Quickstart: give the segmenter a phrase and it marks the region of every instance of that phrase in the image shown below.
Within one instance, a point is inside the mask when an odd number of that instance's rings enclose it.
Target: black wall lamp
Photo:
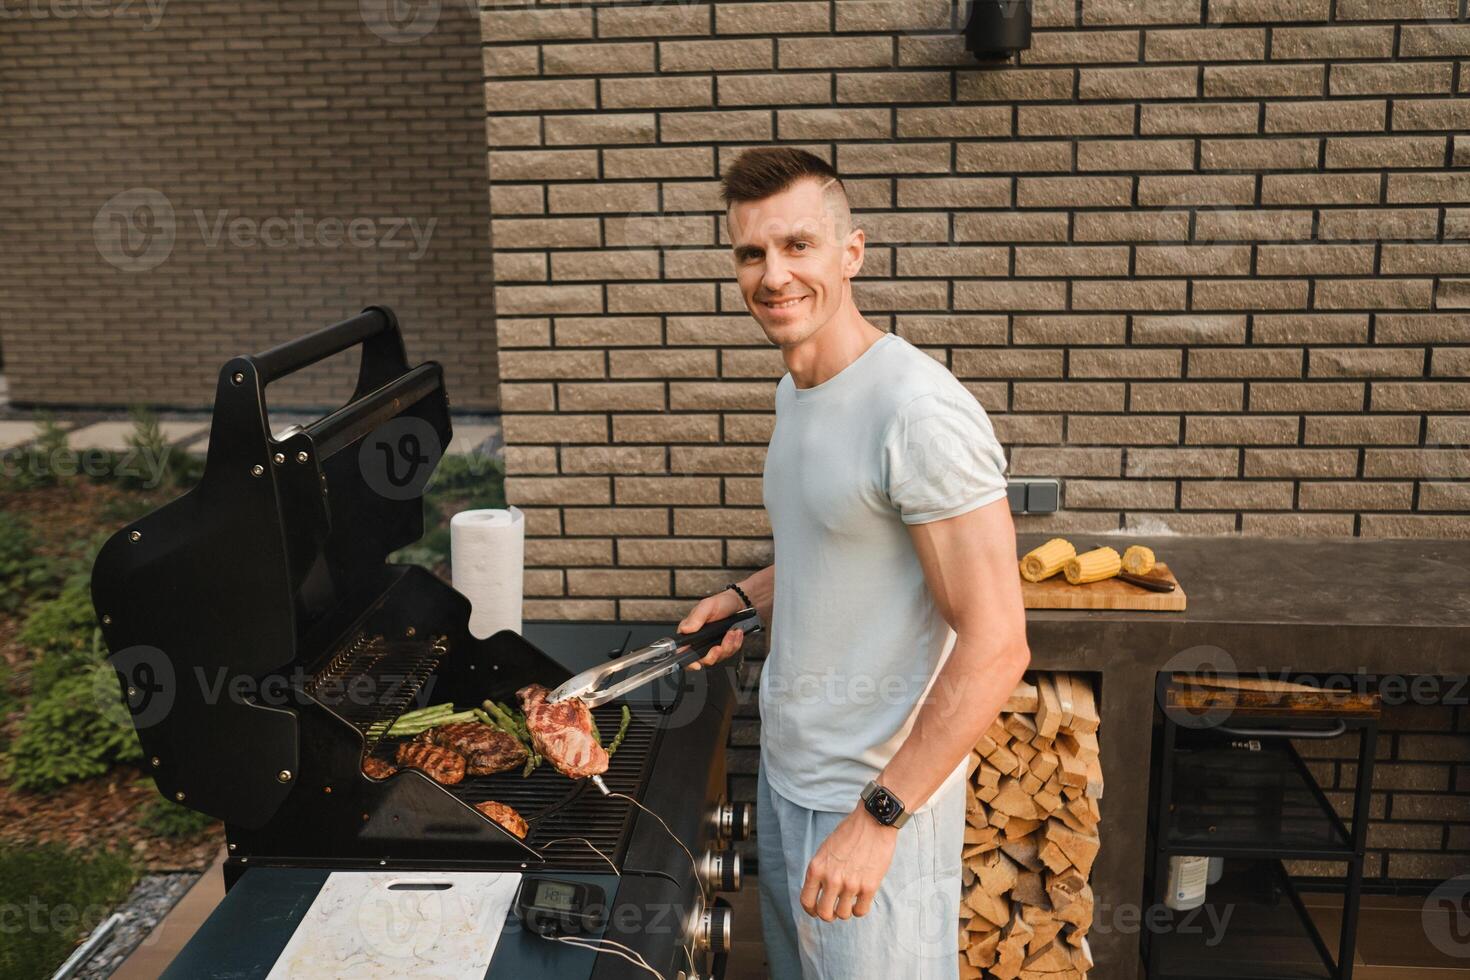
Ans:
[[[1017,52],[1030,47],[1032,28],[1032,0],[972,0],[969,20],[965,29],[966,48],[980,60],[994,60],[1007,59]]]

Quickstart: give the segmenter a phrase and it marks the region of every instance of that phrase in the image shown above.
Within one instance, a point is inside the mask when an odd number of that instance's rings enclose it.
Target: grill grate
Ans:
[[[388,641],[381,636],[360,635],[307,682],[306,693],[363,733],[365,741],[365,754],[371,754],[382,740],[394,720],[406,710],[448,651],[447,638],[440,636],[431,641],[398,640]]]

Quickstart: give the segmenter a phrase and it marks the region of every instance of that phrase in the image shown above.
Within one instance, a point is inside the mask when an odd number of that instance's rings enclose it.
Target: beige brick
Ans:
[[[679,142],[767,141],[771,139],[773,130],[771,113],[763,111],[718,111],[714,112],[664,112],[659,116],[661,138],[664,143]]]
[[[1310,210],[1295,211],[1227,209],[1197,212],[1195,240],[1199,242],[1244,241],[1268,241],[1311,238],[1312,214]]]
[[[1457,24],[1441,23],[1411,23],[1403,24],[1401,36],[1400,53],[1402,57],[1470,56],[1470,26],[1462,22]]]
[[[1197,70],[1193,66],[1175,67],[1084,68],[1079,70],[1078,93],[1083,100],[1115,100],[1152,98],[1193,98],[1199,94],[1199,79]]]
[[[1333,64],[1328,87],[1333,96],[1450,93],[1454,66],[1451,62],[1394,62],[1390,63],[1361,63]]]
[[[1366,314],[1287,313],[1283,314],[1258,314],[1254,317],[1252,338],[1256,343],[1271,344],[1308,344],[1367,343],[1369,318]]]
[[[559,569],[545,569],[527,568],[523,570],[524,580],[524,595],[532,597],[561,596],[564,591],[564,573]]]
[[[783,110],[778,113],[778,129],[781,139],[886,139],[892,135],[891,111],[887,109],[827,109],[795,109]]]
[[[828,73],[781,73],[719,76],[716,86],[717,103],[721,105],[782,105],[825,104],[831,99],[832,76]]]
[[[1432,281],[1416,279],[1392,280],[1322,280],[1317,283],[1314,301],[1317,307],[1324,310],[1361,308],[1396,309],[1422,309],[1428,307],[1432,293]]]
[[[545,209],[544,201],[545,195],[542,187],[536,186],[507,185],[491,187],[490,192],[491,213],[496,215],[507,214],[521,214],[542,213]]]
[[[1470,445],[1470,418],[1459,416],[1436,416],[1430,415],[1427,420],[1428,425],[1425,437],[1426,445],[1451,445],[1462,446]]]
[[[1076,344],[1080,345],[1119,344],[1124,342],[1126,327],[1126,316],[1103,316],[1053,315],[1049,316],[1017,315],[1014,319],[1013,342],[1021,345],[1046,344]]]
[[[1257,273],[1264,276],[1319,275],[1367,275],[1374,271],[1374,247],[1370,245],[1260,245],[1257,250]]]
[[[884,102],[889,103],[922,103],[948,100],[950,91],[950,76],[948,72],[911,72],[890,71],[879,73],[838,73],[837,78],[837,102],[842,103]]]
[[[670,595],[670,572],[666,570],[623,570],[567,569],[567,589],[570,596],[625,596]]]
[[[612,417],[613,441],[633,443],[662,443],[719,442],[719,418],[715,415],[690,415],[680,414],[658,415],[627,415],[620,414]]]
[[[1103,509],[1107,510],[1156,508],[1173,509],[1177,484],[1172,481],[1071,479],[1063,485],[1063,507],[1070,509]]]
[[[1261,60],[1265,54],[1265,29],[1226,28],[1213,27],[1202,29],[1167,30],[1157,29],[1146,31],[1145,59],[1149,61],[1175,62],[1182,61],[1192,62],[1222,60]]]
[[[943,242],[949,239],[947,215],[939,212],[929,213],[891,213],[863,214],[855,217],[855,224],[867,232],[869,243],[892,243],[897,245],[924,242]]]
[[[557,40],[593,36],[593,11],[582,9],[549,9],[545,10],[486,10],[479,13],[482,36],[500,42],[526,40]]]
[[[1288,482],[1273,482],[1238,480],[1215,481],[1209,480],[1186,480],[1181,483],[1181,509],[1273,510],[1290,508],[1292,500],[1292,484]]]
[[[604,355],[599,351],[505,351],[500,354],[499,361],[501,378],[507,379],[524,380],[528,379],[599,378],[604,376]]]
[[[559,179],[578,180],[594,179],[598,177],[597,150],[581,150],[493,151],[488,154],[488,169],[491,182]]]
[[[675,349],[671,350],[616,350],[609,353],[609,374],[613,378],[714,377],[717,373],[715,352],[710,350],[694,350]]]
[[[524,603],[524,613],[527,619],[543,619],[559,621],[605,621],[614,619],[616,615],[614,602],[598,600],[552,599],[527,599]]]
[[[589,566],[612,565],[612,543],[610,539],[567,538],[563,539],[527,538],[524,543],[525,553],[525,562],[528,566],[541,565],[574,565]]]
[[[1142,276],[1196,275],[1246,275],[1250,273],[1250,247],[1243,245],[1192,246],[1178,245],[1174,246],[1139,246],[1136,250],[1136,274]]]
[[[646,73],[654,71],[655,55],[655,44],[643,42],[568,44],[544,44],[541,48],[546,73],[554,75],[588,75],[603,76],[617,74]]]
[[[669,529],[668,511],[664,508],[619,507],[587,508],[568,507],[564,510],[567,535],[624,535],[628,534],[661,535],[667,534]]]
[[[774,44],[767,38],[746,39],[681,41],[663,41],[658,46],[659,71],[664,73],[675,72],[708,72],[713,65],[725,71],[769,70],[774,67]]]
[[[1321,482],[1310,481],[1302,483],[1297,501],[1303,510],[1345,510],[1349,511],[1368,510],[1407,510],[1411,508],[1413,484],[1404,482]]]
[[[612,179],[626,178],[705,177],[714,173],[713,155],[709,147],[682,147],[678,148],[608,149],[603,151],[605,177]]]
[[[1067,372],[1069,378],[1094,378],[1103,377],[1126,378],[1176,378],[1181,376],[1182,356],[1180,350],[1162,349],[1118,350],[1078,349],[1070,352]]]
[[[1300,348],[1222,348],[1192,350],[1188,368],[1190,377],[1298,377],[1302,376],[1303,352]]]
[[[1247,280],[1195,280],[1192,284],[1192,304],[1198,310],[1280,310],[1300,309],[1306,305],[1309,285],[1305,280],[1285,279],[1251,279]]]
[[[574,212],[595,213],[605,212],[654,211],[658,209],[657,185],[653,183],[616,183],[600,182],[591,184],[554,184],[547,189],[551,212],[556,213]],[[646,116],[649,122],[651,134],[654,116]]]
[[[502,349],[518,347],[542,347],[550,345],[550,321],[546,319],[519,319],[503,317],[497,320],[497,344]]]
[[[725,503],[732,506],[748,505],[753,506],[763,506],[763,500],[762,477],[726,477],[723,479]]]
[[[1073,308],[1078,310],[1160,311],[1184,309],[1186,304],[1186,283],[1182,281],[1162,280],[1131,279],[1123,280],[1081,281],[1073,285]]]
[[[1443,483],[1425,482],[1420,485],[1420,495],[1417,509],[1425,511],[1439,511],[1470,512],[1470,483]]]
[[[661,4],[653,7],[622,7],[602,8],[597,11],[596,27],[598,36],[603,38],[632,36],[660,38],[677,35],[710,34],[712,26],[711,6],[706,4],[692,5],[673,5]]]
[[[1189,236],[1189,214],[1182,212],[1120,212],[1084,211],[1074,213],[1074,239],[1079,242],[1106,242],[1111,241],[1148,242],[1186,241]]]
[[[1069,143],[1060,141],[1016,141],[1001,143],[962,143],[957,146],[957,169],[961,172],[976,172],[997,173],[1011,171],[1036,173],[1069,171],[1072,166],[1072,155]]]
[[[722,559],[721,543],[718,539],[702,538],[690,539],[668,538],[625,538],[617,541],[617,564],[624,566],[649,566],[660,567],[700,565],[718,565]]]
[[[952,372],[959,378],[1051,378],[1060,379],[1063,375],[1063,351],[1054,349],[1033,349],[1019,348],[1011,350],[957,350],[953,352]]]
[[[1022,177],[1017,179],[1017,204],[1021,207],[1059,207],[1126,206],[1131,202],[1132,180],[1126,177]]]
[[[1019,276],[1035,276],[1059,275],[1070,277],[1091,277],[1124,275],[1128,274],[1129,260],[1128,248],[1120,246],[1078,246],[1064,247],[1018,246],[1015,251],[1015,274]]]
[[[1012,109],[1001,106],[938,106],[940,107],[901,108],[897,109],[897,135],[902,138],[967,137],[1008,135],[1011,130]],[[840,110],[844,113],[872,112],[884,110]],[[887,126],[882,129],[883,135],[888,135]]]
[[[1102,25],[1197,24],[1201,22],[1201,0],[1090,0],[1081,7],[1081,21],[1084,26]]]
[[[959,310],[1023,311],[1060,310],[1066,306],[1066,283],[1059,281],[990,281],[956,282],[954,286],[954,307]]]
[[[522,383],[502,382],[500,386],[502,407],[506,413],[552,411],[555,407],[555,395],[554,386],[549,383]]]
[[[1438,284],[1435,291],[1435,305],[1441,309],[1470,309],[1470,279],[1442,279]]]
[[[1011,182],[1009,178],[969,178],[942,177],[938,178],[900,178],[897,182],[897,206],[904,208],[974,208],[1006,207],[1011,201]]]
[[[893,56],[891,37],[881,36],[830,37],[816,38],[779,38],[778,43],[777,65],[782,70],[847,67],[891,67]]]
[[[603,250],[595,252],[558,252],[552,254],[552,277],[564,281],[578,280],[641,279],[656,278],[658,274],[658,253],[654,251]]]
[[[1267,103],[1265,113],[1265,133],[1288,132],[1319,133],[1324,132],[1381,132],[1385,127],[1387,107],[1384,101],[1317,101]]]
[[[1331,8],[1331,0],[1214,0],[1209,6],[1209,22],[1214,23],[1271,23],[1328,20]]]
[[[560,414],[551,416],[506,415],[502,422],[505,438],[508,445],[536,443],[604,442],[607,438],[608,426],[606,417],[601,415],[583,415]]]
[[[1167,412],[1240,411],[1243,405],[1244,385],[1232,382],[1135,382],[1130,385],[1130,411]]]
[[[1332,412],[1359,411],[1363,409],[1365,385],[1360,383],[1314,381],[1274,382],[1258,382],[1250,383],[1250,407],[1252,412]]]
[[[1245,449],[1245,477],[1300,477],[1305,478],[1354,477],[1357,470],[1357,450],[1352,448],[1336,449],[1309,449],[1292,448],[1288,449]]]
[[[1470,385],[1463,382],[1431,381],[1374,381],[1372,385],[1372,411],[1466,411],[1470,409]]]
[[[1390,174],[1387,197],[1388,203],[1470,203],[1470,171],[1454,173],[1438,173]]]
[[[1382,248],[1381,272],[1385,274],[1450,275],[1470,274],[1470,244],[1384,244]]]
[[[1340,0],[1336,14],[1338,20],[1379,20],[1403,18],[1418,19],[1454,19],[1457,15],[1456,0]]]
[[[629,476],[615,476],[613,480],[617,503],[621,505],[637,505],[718,504],[720,495],[719,479],[710,477],[658,476],[654,477]]]
[[[493,273],[496,282],[545,282],[548,278],[546,253],[520,253],[507,251],[497,255]]]
[[[1194,163],[1194,144],[1188,140],[1144,140],[1135,138],[1120,140],[1090,140],[1079,143],[1077,149],[1078,158],[1077,167],[1079,171],[1129,171],[1192,170]]]
[[[506,498],[509,503],[516,505],[557,504],[606,504],[610,502],[610,489],[608,477],[537,477],[506,477]]]
[[[506,446],[504,452],[506,474],[514,475],[555,474],[557,470],[557,455],[555,447],[527,446]]]
[[[1014,410],[1019,411],[1087,412],[1094,411],[1122,411],[1124,403],[1124,384],[1115,382],[1017,382],[1014,387]]]
[[[1250,65],[1246,66],[1208,66],[1204,68],[1204,95],[1208,98],[1234,98],[1312,96],[1322,92],[1325,69],[1322,65]]]
[[[953,7],[947,0],[845,0],[834,5],[836,31],[909,31],[949,29],[953,21]]]
[[[759,474],[763,471],[766,449],[759,447],[698,447],[676,446],[671,449],[670,470],[675,473],[692,474],[727,474],[750,473]]]
[[[1133,343],[1152,344],[1167,344],[1172,343],[1193,345],[1212,344],[1238,344],[1244,342],[1246,334],[1246,317],[1242,315],[1219,315],[1190,314],[1175,316],[1135,316],[1133,324],[1132,337]]]
[[[658,318],[652,317],[597,318],[558,317],[555,323],[555,341],[558,346],[635,346],[657,344],[661,334]]]
[[[1152,444],[1174,445],[1179,439],[1180,421],[1178,416],[1129,415],[1074,415],[1067,419],[1067,442],[1074,444],[1118,444],[1132,446]]]
[[[1362,518],[1362,538],[1470,538],[1470,520],[1462,515],[1436,517],[1430,516],[1380,515],[1364,514]],[[1395,865],[1402,859],[1411,855],[1394,855]],[[1409,868],[1411,874],[1417,869]]]
[[[1322,211],[1318,228],[1318,238],[1324,241],[1339,240],[1370,241],[1389,239],[1417,239],[1434,238],[1438,225],[1438,213],[1431,209],[1375,209],[1335,209]]]
[[[959,212],[954,217],[954,240],[961,242],[1059,242],[1067,239],[1068,215],[1061,212],[1027,213],[1002,212]]]
[[[1121,448],[1084,448],[1018,447],[1011,450],[1008,473],[1018,476],[1102,477],[1118,477],[1121,472]]]
[[[838,150],[838,172],[844,174],[855,173],[946,173],[950,171],[950,145],[946,143],[891,143],[878,145],[839,145]]]
[[[1151,103],[1140,106],[1139,132],[1144,135],[1164,135],[1252,133],[1259,129],[1259,109],[1257,103],[1173,104],[1159,104]]]
[[[569,285],[565,286],[499,286],[495,288],[496,307],[500,315],[574,313],[592,313],[601,311],[602,300],[600,287],[588,285]]]
[[[989,417],[998,440],[1005,446],[1015,446],[1027,444],[1054,446],[1063,441],[1061,415],[1023,415],[991,414]]]
[[[539,47],[535,45],[519,45],[515,46],[487,47],[482,50],[482,66],[486,77],[536,76],[539,72]]]
[[[1272,30],[1272,58],[1277,59],[1306,60],[1352,58],[1390,58],[1393,53],[1394,28],[1390,25],[1377,26],[1345,26],[1279,27]]]
[[[1125,475],[1129,477],[1185,477],[1236,476],[1239,467],[1240,450],[1232,448],[1213,449],[1193,448],[1134,448],[1128,453]]]
[[[722,3],[715,4],[715,29],[718,34],[754,34],[759,35],[797,33],[826,33],[829,29],[829,5],[824,2],[813,3],[808,0],[790,0],[790,2]]]
[[[1185,442],[1193,444],[1258,445],[1265,444],[1295,444],[1298,438],[1299,420],[1297,416],[1218,416],[1192,415],[1185,419]]]
[[[956,94],[958,102],[1017,102],[1065,99],[1071,97],[1073,86],[1073,72],[1069,69],[1025,68],[1003,68],[991,71],[956,72]]]
[[[1470,347],[1442,347],[1433,349],[1430,373],[1434,376],[1470,377]]]
[[[713,312],[715,308],[715,292],[712,286],[700,283],[666,283],[662,284],[611,284],[607,286],[608,312],[617,313],[702,312]]]
[[[948,305],[948,285],[942,281],[907,280],[903,281],[863,281],[853,283],[853,300],[859,308],[866,311],[893,311],[944,310]],[[956,306],[963,306],[957,299]]]
[[[667,322],[667,342],[671,345],[690,345],[731,344],[764,345],[768,343],[759,325],[749,315],[735,316],[670,316]]]
[[[670,387],[670,407],[676,410],[732,410],[745,409],[767,411],[774,410],[775,385],[766,383],[730,382],[671,382]]]
[[[580,411],[613,410],[656,410],[664,407],[664,389],[661,383],[584,383],[575,382],[558,384],[558,407],[563,410]]]
[[[1341,204],[1371,204],[1379,202],[1380,180],[1378,173],[1359,174],[1289,174],[1281,175],[1267,174],[1262,177],[1261,199],[1263,204],[1289,205],[1316,204],[1332,205]]]
[[[1247,514],[1242,515],[1241,535],[1255,537],[1353,537],[1354,515],[1337,515],[1290,513],[1282,514]]]
[[[1463,478],[1470,477],[1470,454],[1461,449],[1395,449],[1369,448],[1364,451],[1363,475],[1367,477]]]
[[[721,376],[729,379],[746,378],[768,378],[778,380],[787,372],[780,351],[775,349],[765,350],[732,349],[721,352]]]
[[[1104,135],[1127,136],[1134,132],[1135,107],[1128,105],[1075,105],[1029,106],[1022,105],[1017,108],[1017,132],[1022,136],[1091,136]]]
[[[707,535],[715,531],[727,537],[768,537],[772,534],[769,521],[763,509],[753,508],[674,508],[674,534],[681,537]]]
[[[538,110],[588,109],[596,107],[596,83],[592,80],[559,79],[554,81],[533,80],[489,81],[485,83],[485,100],[491,111],[513,109],[521,111]]]
[[[1281,139],[1208,139],[1200,141],[1200,153],[1202,170],[1240,170],[1263,169],[1277,170],[1300,169],[1316,169],[1320,140],[1313,138]]]
[[[1395,130],[1463,130],[1470,128],[1470,100],[1458,99],[1447,100],[1443,99],[1420,100],[1416,99],[1394,99],[1393,126]]]
[[[1305,418],[1304,443],[1308,445],[1335,445],[1414,444],[1418,442],[1419,416],[1367,416],[1359,415],[1337,416],[1312,415]]]
[[[990,316],[976,315],[899,315],[896,332],[914,344],[949,345],[1004,345],[1007,339],[1007,317],[1003,315]]]
[[[1445,162],[1446,137],[1395,137],[1336,137],[1327,139],[1326,166],[1332,169],[1364,169],[1375,168],[1440,167]]]
[[[732,274],[733,264],[730,252],[726,249],[665,249],[663,253],[664,265],[664,277],[670,279],[724,279]]]
[[[1033,34],[1031,47],[1021,52],[1021,63],[1026,64],[1061,64],[1065,65],[1116,62],[1137,62],[1140,45],[1140,32],[1135,30],[1107,31],[1097,30],[1084,32],[1070,31],[1039,31]]]
[[[943,248],[919,248],[899,249],[897,255],[897,274],[902,277],[985,276],[1008,276],[1009,250],[1004,248],[975,248],[952,246]],[[1031,273],[1017,272],[1022,275]]]

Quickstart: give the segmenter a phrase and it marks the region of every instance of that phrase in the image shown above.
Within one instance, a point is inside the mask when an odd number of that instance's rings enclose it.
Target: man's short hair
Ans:
[[[846,198],[845,186],[834,168],[821,158],[803,150],[787,147],[760,147],[743,152],[724,175],[721,186],[722,198],[726,206],[760,200],[783,192],[801,179],[817,179],[826,188],[834,182]]]

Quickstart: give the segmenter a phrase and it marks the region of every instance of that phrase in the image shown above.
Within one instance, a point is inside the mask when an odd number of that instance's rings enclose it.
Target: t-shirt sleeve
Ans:
[[[955,393],[939,392],[921,395],[902,406],[888,428],[884,441],[884,467],[887,495],[905,524],[925,523],[957,516],[1007,496],[1006,459],[985,411],[967,390]]]

